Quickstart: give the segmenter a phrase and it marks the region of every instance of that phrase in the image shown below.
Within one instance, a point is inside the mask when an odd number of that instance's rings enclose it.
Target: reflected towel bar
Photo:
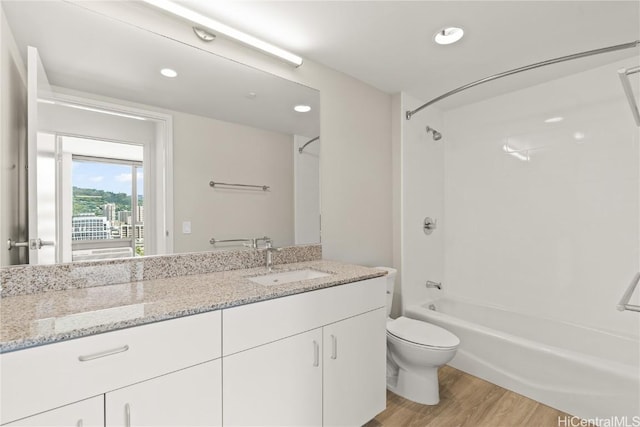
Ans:
[[[217,243],[221,243],[240,242],[247,243],[252,247],[256,248],[256,239],[227,239],[223,240],[219,239],[211,238],[209,242],[211,245],[215,245]]]
[[[252,188],[261,189],[262,191],[266,191],[270,189],[270,186],[264,185],[254,185],[242,184],[238,184],[219,182],[210,181],[209,185],[212,187],[219,186],[241,187],[246,188]]]
[[[628,303],[635,289],[640,281],[640,271],[634,277],[617,306],[617,308],[620,312],[626,310],[640,312],[640,305],[636,305]]]
[[[640,66],[636,66],[636,67],[624,69],[619,69],[618,74],[624,90],[634,118],[637,126],[640,126],[640,112],[638,108],[630,81],[628,76],[636,73],[640,73]]]

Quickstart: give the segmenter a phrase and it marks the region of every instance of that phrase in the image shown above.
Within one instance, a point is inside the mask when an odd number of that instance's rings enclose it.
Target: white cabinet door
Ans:
[[[12,427],[55,427],[59,426],[70,427],[104,427],[104,395],[100,395],[95,397],[81,401],[23,419],[6,425]]]
[[[384,307],[324,327],[324,368],[323,417],[325,426],[361,426],[385,409],[386,403],[386,313]]]
[[[141,426],[220,426],[222,419],[222,397],[221,358],[117,390],[107,393],[105,399],[106,427],[124,426],[128,427]]]
[[[322,329],[307,332],[224,357],[223,370],[224,381],[223,386],[223,425],[228,426],[318,426],[322,424]]]

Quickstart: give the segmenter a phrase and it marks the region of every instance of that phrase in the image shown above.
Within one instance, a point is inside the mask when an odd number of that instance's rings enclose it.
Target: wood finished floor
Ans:
[[[444,366],[439,370],[440,390],[440,403],[435,406],[423,405],[404,399],[387,390],[387,409],[363,427],[421,427],[425,426],[450,427],[466,426],[473,427],[558,427],[558,417],[564,418],[567,414],[478,378],[448,366]]]

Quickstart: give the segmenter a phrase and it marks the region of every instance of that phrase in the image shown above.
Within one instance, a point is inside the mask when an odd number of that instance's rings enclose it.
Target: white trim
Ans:
[[[72,95],[57,93],[52,93],[51,97],[53,101],[74,104],[89,108],[100,109],[117,112],[126,115],[141,117],[147,120],[155,122],[157,127],[156,140],[148,144],[144,156],[144,175],[145,195],[153,195],[152,203],[147,204],[145,199],[145,215],[154,218],[152,233],[146,233],[149,228],[145,227],[145,250],[153,254],[169,254],[173,252],[173,132],[173,119],[171,115],[130,106],[101,101]],[[148,165],[156,165],[149,169]]]

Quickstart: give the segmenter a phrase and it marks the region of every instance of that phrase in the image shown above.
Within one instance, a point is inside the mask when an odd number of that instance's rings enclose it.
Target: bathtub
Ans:
[[[437,324],[455,334],[462,340],[458,352],[449,365],[466,372],[580,418],[594,420],[594,424],[611,425],[625,416],[627,425],[640,426],[640,341],[636,338],[626,337],[567,323],[525,315],[494,307],[484,306],[450,298],[442,298],[406,308],[404,316]]]

